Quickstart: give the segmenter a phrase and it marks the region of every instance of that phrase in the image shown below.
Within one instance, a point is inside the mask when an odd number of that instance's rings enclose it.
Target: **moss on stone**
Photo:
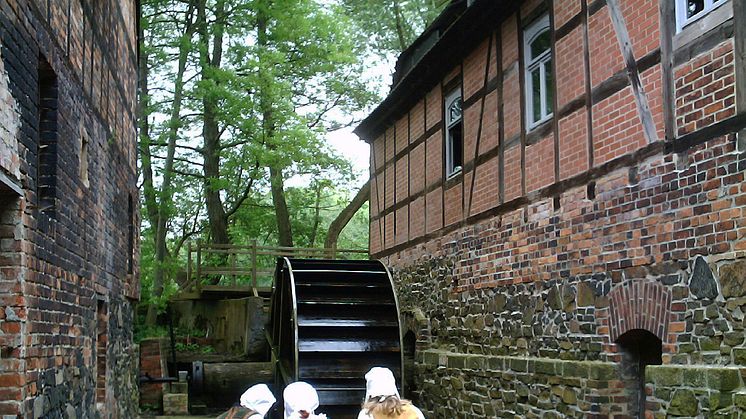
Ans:
[[[724,391],[731,391],[741,386],[741,380],[739,372],[737,369],[729,368],[712,368],[707,370],[707,380],[709,388]]]
[[[653,382],[657,386],[680,386],[683,382],[683,369],[678,367],[670,366],[648,366],[646,369],[646,381]]]
[[[668,413],[672,415],[683,416],[696,416],[699,410],[699,403],[693,391],[686,389],[677,389],[673,394],[669,406]]]

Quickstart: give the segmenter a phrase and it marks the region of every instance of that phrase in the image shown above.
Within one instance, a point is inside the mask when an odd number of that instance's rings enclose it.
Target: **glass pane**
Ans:
[[[703,10],[705,5],[705,0],[687,0],[687,18],[691,17],[695,15]]]
[[[552,63],[551,59],[545,63],[545,84],[546,106],[546,115],[547,115],[553,112],[553,88],[554,80],[553,82]]]
[[[462,102],[461,98],[459,98],[453,102],[449,108],[448,122],[449,124],[456,121],[460,120],[462,115]]]
[[[451,172],[455,171],[458,167],[462,166],[462,124],[458,123],[449,130],[449,133],[451,141],[451,153],[452,159],[450,168]]]
[[[540,67],[531,72],[532,101],[532,122],[535,122],[541,119],[541,92]]]
[[[537,57],[549,49],[551,45],[551,38],[550,31],[547,29],[537,36],[531,44],[531,58],[533,59]]]

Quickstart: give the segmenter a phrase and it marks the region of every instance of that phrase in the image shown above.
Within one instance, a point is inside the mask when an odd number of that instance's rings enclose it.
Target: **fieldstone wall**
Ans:
[[[139,297],[138,272],[136,157],[136,1],[80,1],[3,0],[0,4],[0,418],[132,418],[137,416],[137,346],[132,342],[133,305]]]
[[[416,335],[415,390],[409,395],[431,415],[466,417],[603,417],[634,414],[636,393],[628,375],[636,369],[623,371],[621,347],[615,341],[627,332],[644,329],[662,341],[661,366],[646,366],[646,411],[657,416],[739,415],[744,413],[744,322],[746,307],[746,154],[735,151],[735,136],[725,136],[678,154],[662,153],[595,179],[595,197],[586,196],[587,188],[569,189],[560,195],[559,207],[550,200],[540,200],[389,256],[403,314],[403,324]],[[689,379],[699,373],[705,378]]]

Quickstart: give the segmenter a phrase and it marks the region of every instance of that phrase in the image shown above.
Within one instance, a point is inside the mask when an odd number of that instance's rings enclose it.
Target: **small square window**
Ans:
[[[449,177],[461,171],[463,160],[463,128],[462,105],[462,99],[460,89],[456,89],[447,96],[445,102],[446,128],[445,160],[446,176]]]
[[[680,31],[689,24],[705,16],[711,11],[727,1],[728,0],[676,0],[677,31]]]
[[[554,82],[553,81],[551,39],[551,34],[548,14],[534,22],[526,28],[524,35],[525,74],[526,116],[528,129],[531,129],[550,119],[553,113]]]

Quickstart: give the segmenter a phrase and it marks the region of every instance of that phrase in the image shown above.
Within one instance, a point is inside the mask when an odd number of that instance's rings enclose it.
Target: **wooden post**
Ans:
[[[257,240],[253,238],[251,246],[251,252],[252,274],[252,291],[255,297],[258,297],[257,284]]]
[[[237,261],[236,262],[237,255],[235,251],[234,251],[230,254],[232,273],[232,280],[231,282],[233,286],[235,286],[237,282],[237,275],[236,271]]]
[[[197,292],[201,294],[201,240],[197,240],[196,261],[196,276],[195,283]]]

